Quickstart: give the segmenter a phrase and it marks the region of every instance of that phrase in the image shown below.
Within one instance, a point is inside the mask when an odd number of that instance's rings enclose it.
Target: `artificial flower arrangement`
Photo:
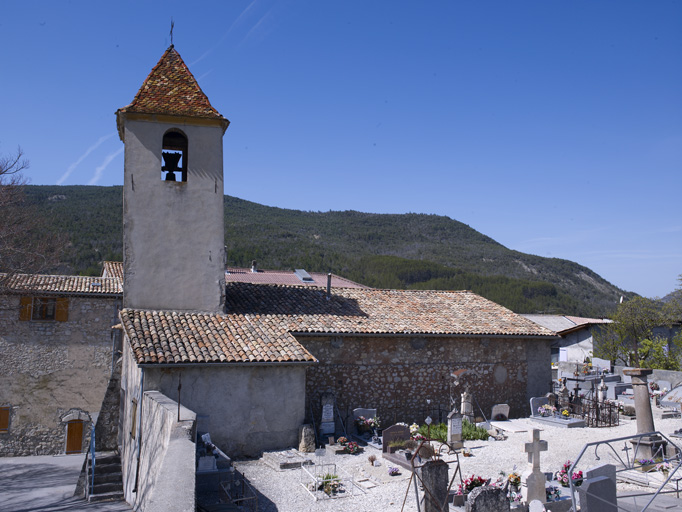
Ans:
[[[556,486],[549,485],[545,487],[546,493],[546,502],[557,501],[560,499],[561,495],[561,490]]]
[[[507,479],[508,479],[510,485],[513,486],[519,487],[521,484],[521,477],[517,472],[513,472],[508,475]]]
[[[337,442],[344,447],[346,451],[350,454],[354,454],[359,453],[360,449],[358,443],[349,440],[344,436],[338,438]]]
[[[463,481],[458,487],[456,494],[461,495],[470,493],[474,489],[478,487],[487,485],[490,479],[485,479],[480,476],[471,476],[463,480]]]
[[[563,409],[561,413],[562,418],[567,419],[570,417],[570,413],[569,413],[568,409]]]
[[[544,417],[551,416],[555,413],[557,409],[553,406],[548,404],[544,404],[538,408],[538,413],[542,416]]]
[[[656,465],[655,470],[656,468],[656,471],[662,472],[665,474],[673,470],[673,465],[669,462],[667,460]]]
[[[560,482],[563,487],[569,487],[569,473],[571,466],[571,462],[570,460],[565,463],[560,471],[555,475],[555,479]],[[583,475],[582,471],[573,472],[570,478],[574,486],[580,486],[583,481]]]
[[[639,467],[639,470],[647,472],[653,469],[655,469],[654,465],[656,464],[656,461],[651,459],[643,458],[641,459],[637,459],[636,462]]]
[[[419,433],[418,433],[411,435],[411,439],[418,442],[421,442],[426,440],[426,437]]]
[[[414,423],[413,424],[409,426],[411,436],[412,435],[416,435],[414,434],[418,433],[419,429],[420,428],[418,424]]]
[[[390,467],[389,465],[388,470],[388,474],[391,476],[396,476],[400,475],[400,469],[397,467]]]
[[[367,430],[376,429],[380,427],[380,422],[379,417],[366,418],[363,416],[359,416],[356,420],[356,424],[360,430],[361,429]]]

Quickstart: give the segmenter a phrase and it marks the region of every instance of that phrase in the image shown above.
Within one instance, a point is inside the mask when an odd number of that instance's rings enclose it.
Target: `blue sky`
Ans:
[[[619,287],[648,296],[662,296],[673,290],[682,271],[682,98],[682,2],[676,1],[373,1],[277,1],[165,2],[0,1],[0,44],[4,74],[1,93],[0,153],[8,154],[20,145],[31,163],[27,176],[33,184],[122,184],[123,146],[116,133],[114,111],[128,104],[169,44],[170,18],[175,19],[174,44],[213,104],[231,122],[224,139],[225,193],[258,203],[301,210],[353,210],[382,213],[418,212],[445,215],[467,224],[514,250],[580,262]]]

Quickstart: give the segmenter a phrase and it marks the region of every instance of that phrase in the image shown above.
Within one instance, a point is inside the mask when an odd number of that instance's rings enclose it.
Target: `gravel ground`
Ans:
[[[365,511],[400,511],[410,483],[409,472],[403,471],[401,476],[391,477],[387,474],[388,463],[381,458],[381,451],[368,447],[359,455],[326,456],[318,461],[325,464],[336,464],[337,473],[352,475],[356,481],[364,479],[377,485],[369,489],[360,489],[356,486],[352,495],[344,498],[315,500],[301,484],[301,470],[274,471],[260,460],[250,461],[244,460],[234,462],[237,469],[244,474],[259,494],[259,512],[297,512],[305,510],[334,511],[352,510],[356,512]],[[618,427],[606,428],[580,428],[568,429],[548,426],[527,420],[528,425],[541,429],[541,439],[548,442],[548,451],[541,453],[541,467],[543,471],[557,472],[567,460],[575,461],[585,445],[597,441],[624,437],[636,434],[636,422],[625,418]],[[516,469],[520,472],[527,470],[528,458],[523,445],[530,440],[531,432],[507,433],[508,437],[505,441],[467,441],[464,446],[472,452],[472,457],[460,457],[461,471],[465,477],[473,474],[495,479],[501,471],[508,473]],[[614,461],[614,454],[604,446],[597,451],[601,461],[596,460],[593,449],[587,451],[581,460],[578,469],[586,469],[598,463]],[[667,436],[682,427],[682,419],[660,419],[661,410],[655,409],[654,414],[656,428]],[[417,511],[414,490],[410,485],[404,511]],[[383,464],[379,467],[371,467],[366,458],[373,453]],[[445,460],[450,462],[450,478],[456,469],[455,457],[446,455]],[[619,491],[634,490],[636,486],[619,483]],[[622,448],[626,444],[622,441],[613,446],[623,456]]]

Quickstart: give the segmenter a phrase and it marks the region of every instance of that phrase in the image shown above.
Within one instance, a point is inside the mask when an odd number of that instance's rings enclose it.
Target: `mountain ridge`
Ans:
[[[225,195],[225,238],[229,265],[247,267],[255,259],[262,268],[283,269],[304,268],[309,271],[329,271],[370,286],[385,288],[446,289],[470,289],[519,313],[549,312],[582,316],[605,316],[614,311],[620,296],[634,295],[616,287],[588,268],[568,260],[531,255],[512,250],[465,224],[445,216],[419,213],[395,214],[362,213],[353,210],[321,212],[294,210],[268,206]],[[66,272],[96,274],[102,260],[120,260],[122,252],[122,187],[26,185],[26,197],[44,219],[49,219],[54,230],[67,234],[71,242],[64,263]]]

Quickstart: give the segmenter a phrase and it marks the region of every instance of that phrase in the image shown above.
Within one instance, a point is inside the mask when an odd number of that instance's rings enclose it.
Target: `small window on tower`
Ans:
[[[187,182],[187,152],[188,144],[187,137],[176,129],[166,132],[163,138],[162,155],[163,164],[162,167],[161,179],[167,181],[174,181]]]

